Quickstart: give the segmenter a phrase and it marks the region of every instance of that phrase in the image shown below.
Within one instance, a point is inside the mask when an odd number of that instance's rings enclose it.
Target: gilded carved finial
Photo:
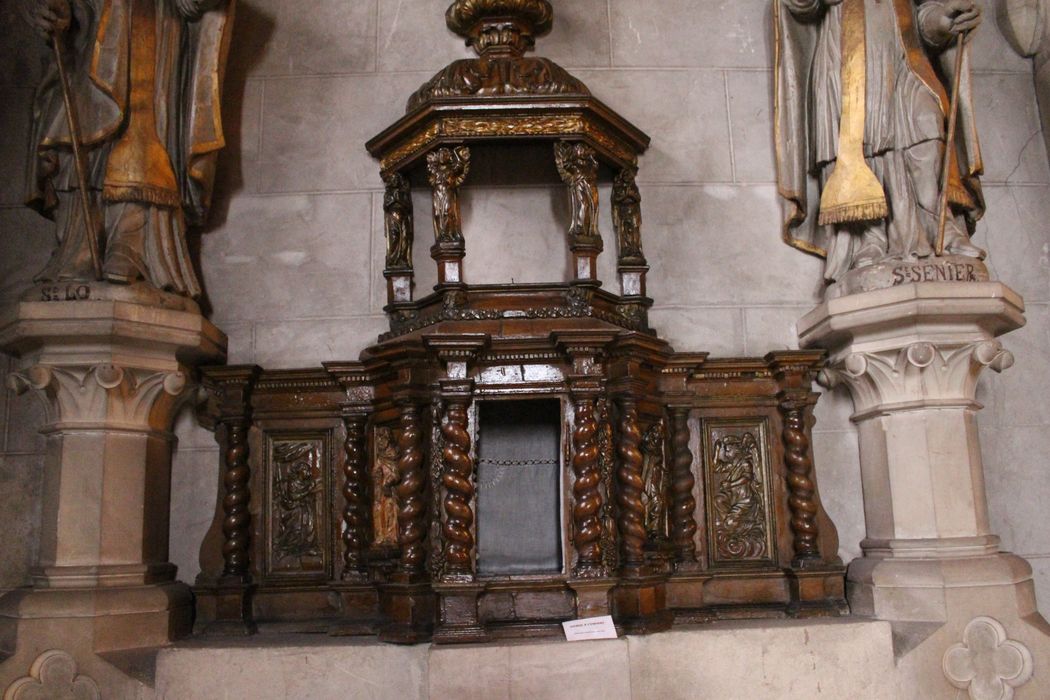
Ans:
[[[466,43],[477,52],[479,58],[458,60],[446,67],[425,84],[410,99],[406,110],[410,112],[431,101],[452,98],[483,98],[525,95],[564,95],[587,96],[591,93],[584,84],[555,63],[543,57],[525,57],[526,53],[534,48],[536,38],[551,32],[554,17],[552,5],[548,0],[455,0],[446,11],[446,23],[451,30],[466,39]]]
[[[446,23],[451,30],[461,36],[481,55],[493,53],[503,53],[519,56],[533,48],[536,37],[545,35],[551,30],[553,23],[553,9],[549,0],[456,0],[446,11]]]

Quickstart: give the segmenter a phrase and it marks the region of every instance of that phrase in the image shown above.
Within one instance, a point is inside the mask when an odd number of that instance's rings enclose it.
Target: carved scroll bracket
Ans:
[[[966,344],[939,346],[930,342],[920,342],[876,352],[859,352],[846,355],[820,372],[818,380],[824,387],[833,388],[842,382],[850,388],[856,410],[853,420],[860,420],[874,414],[925,407],[976,407],[976,386],[979,375],[986,367],[1000,373],[1014,364],[1014,356],[995,339]]]

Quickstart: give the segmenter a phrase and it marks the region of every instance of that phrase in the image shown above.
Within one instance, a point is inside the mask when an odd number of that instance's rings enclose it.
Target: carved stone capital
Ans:
[[[38,364],[20,372],[12,372],[6,381],[9,388],[19,395],[35,389],[43,399],[48,409],[48,423],[50,428],[67,426],[138,430],[167,430],[179,406],[190,394],[190,383],[184,371],[159,371],[108,364],[59,366]]]
[[[985,367],[1001,372],[1014,364],[1014,356],[995,339],[961,344],[937,344],[926,341],[912,343],[903,347],[871,352],[854,352],[837,359],[820,372],[817,380],[825,387],[832,388],[842,383],[848,386],[852,394],[858,416],[863,416],[874,410],[885,411],[928,407],[965,406],[974,405],[977,379]]]

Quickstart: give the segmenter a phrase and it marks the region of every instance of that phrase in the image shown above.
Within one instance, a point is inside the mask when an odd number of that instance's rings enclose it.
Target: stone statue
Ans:
[[[840,281],[848,271],[877,263],[917,260],[933,256],[938,242],[947,125],[954,85],[958,85],[958,122],[947,175],[947,212],[942,250],[948,255],[982,259],[985,253],[969,241],[975,222],[984,212],[979,178],[982,168],[980,149],[974,124],[968,50],[956,38],[977,28],[981,13],[973,0],[774,0],[777,55],[775,99],[775,131],[779,193],[786,202],[784,237],[790,245],[826,258],[825,278],[830,282]]]
[[[58,223],[58,246],[37,281],[100,279],[125,284],[143,280],[152,287],[196,298],[201,292],[185,239],[186,226],[201,224],[209,207],[218,151],[225,145],[219,108],[234,0],[35,0],[35,26],[51,43],[52,57],[36,96],[27,189],[27,204]]]

